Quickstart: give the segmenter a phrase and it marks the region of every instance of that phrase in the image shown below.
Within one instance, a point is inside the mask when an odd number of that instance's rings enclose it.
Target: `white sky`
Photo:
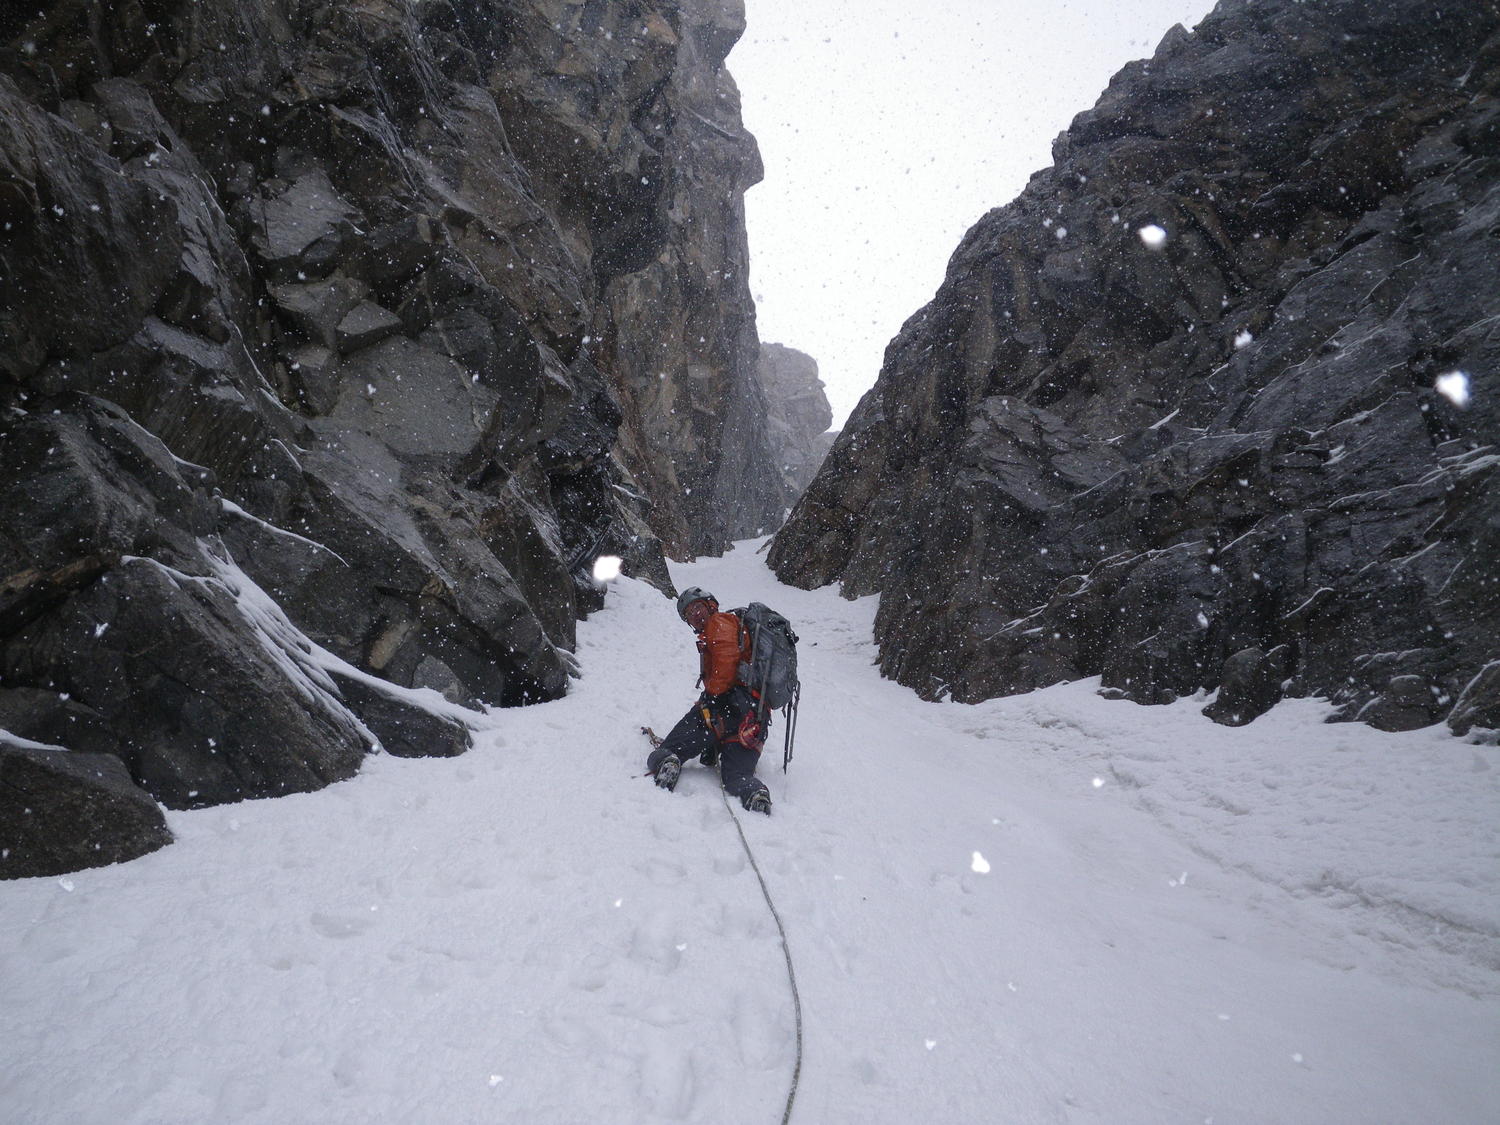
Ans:
[[[761,338],[798,348],[817,358],[839,426],[878,373],[885,346],[907,318],[933,297],[962,234],[988,210],[1013,200],[1032,173],[1051,164],[1050,142],[1078,113],[1092,106],[1112,75],[1129,60],[1149,56],[1174,22],[1190,28],[1214,6],[1209,0],[929,0],[745,0],[749,29],[728,60],[742,93],[745,121],[760,143],[767,178],[746,195],[752,278]]]

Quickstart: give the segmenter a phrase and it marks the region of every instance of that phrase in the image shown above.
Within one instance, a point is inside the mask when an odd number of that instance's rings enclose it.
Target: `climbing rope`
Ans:
[[[792,1078],[782,1119],[782,1125],[787,1125],[791,1115],[800,1077],[803,1049],[802,1013],[799,993],[785,928],[773,900],[764,877],[738,817],[729,802],[727,791],[721,788],[721,796],[736,828],[744,850],[750,862],[779,933],[794,1005],[796,1040],[795,1060]]]
[[[740,821],[729,802],[728,793],[721,785],[721,797],[735,826],[745,852],[750,862],[779,933],[794,1006],[795,1032],[795,1059],[792,1078],[781,1123],[785,1125],[789,1122],[800,1078],[803,1052],[803,1029],[800,997],[785,928]],[[662,739],[650,727],[642,726],[641,731],[655,747],[661,747]]]

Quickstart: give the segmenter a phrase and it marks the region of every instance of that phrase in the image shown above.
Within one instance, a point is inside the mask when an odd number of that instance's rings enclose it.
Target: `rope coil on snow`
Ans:
[[[795,1061],[792,1078],[781,1123],[786,1125],[790,1119],[800,1077],[803,1049],[802,1013],[799,993],[785,928],[754,854],[745,835],[740,820],[729,803],[727,791],[721,789],[721,796],[734,823],[743,847],[759,883],[765,900],[779,932],[794,1005],[796,1040]]]

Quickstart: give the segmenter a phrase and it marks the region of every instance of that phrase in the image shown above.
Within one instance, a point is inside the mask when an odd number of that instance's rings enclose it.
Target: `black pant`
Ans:
[[[745,801],[755,791],[766,791],[766,785],[754,776],[760,753],[739,743],[724,740],[736,736],[743,717],[754,709],[754,701],[746,689],[738,687],[717,697],[705,696],[679,721],[648,758],[647,767],[653,774],[665,756],[674,754],[684,763],[717,749],[722,783],[729,795]],[[702,709],[706,706],[718,730],[726,737],[721,737],[704,719]],[[760,738],[764,739],[769,725],[769,715],[760,732]]]

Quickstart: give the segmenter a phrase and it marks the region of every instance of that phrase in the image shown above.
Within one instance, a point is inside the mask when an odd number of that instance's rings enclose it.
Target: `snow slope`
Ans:
[[[767,600],[798,625],[806,686],[796,762],[782,775],[778,731],[762,769],[777,805],[770,819],[737,812],[789,933],[806,1024],[802,1078],[791,1120],[805,1123],[1182,1122],[1496,1122],[1500,1108],[1500,751],[1428,731],[1397,735],[1323,722],[1319,703],[1293,702],[1240,731],[1211,725],[1192,700],[1156,709],[1100,700],[1089,682],[975,706],[924,703],[871,668],[873,602],[778,587],[750,543],[723,559],[673,568],[677,582],[712,588],[728,604]],[[245,1122],[775,1123],[781,1119],[794,1059],[792,1003],[776,929],[712,775],[695,765],[670,796],[642,777],[645,722],[664,732],[694,697],[695,652],[669,600],[624,580],[579,634],[583,676],[565,701],[491,715],[474,751],[454,760],[370,759],[361,776],[318,793],[168,815],[178,843],[143,860],[65,877],[0,883],[0,1123]]]

